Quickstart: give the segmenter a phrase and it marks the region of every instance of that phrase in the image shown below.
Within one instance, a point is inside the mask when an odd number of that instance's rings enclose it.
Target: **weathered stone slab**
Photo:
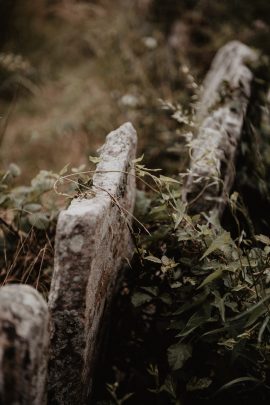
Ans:
[[[235,175],[234,162],[251,93],[252,73],[246,64],[256,61],[258,57],[257,53],[242,43],[233,41],[221,48],[214,59],[211,68],[204,81],[202,93],[197,109],[196,119],[198,126],[198,134],[192,144],[190,171],[186,184],[183,197],[192,204],[191,209],[197,212],[215,210],[221,215],[224,209]]]
[[[46,383],[49,337],[49,318],[47,305],[43,298],[34,288],[24,285],[8,285],[0,288],[0,404],[7,405],[39,405],[46,404]]]
[[[130,237],[127,221],[131,222],[131,217],[128,213],[133,213],[135,194],[135,180],[133,166],[136,151],[137,135],[131,124],[127,123],[108,135],[100,155],[101,160],[97,167],[93,180],[92,194],[87,198],[73,200],[69,208],[61,212],[58,222],[56,237],[55,260],[55,266],[49,300],[49,306],[51,313],[51,353],[49,377],[49,397],[52,404],[71,405],[85,404],[90,393],[94,366],[98,352],[103,317],[110,302],[115,282],[124,260],[130,253]]]

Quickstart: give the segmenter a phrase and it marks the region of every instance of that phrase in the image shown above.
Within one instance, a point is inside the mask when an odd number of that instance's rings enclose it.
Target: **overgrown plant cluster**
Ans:
[[[252,189],[259,197],[257,203],[270,201],[267,183],[268,161],[261,156],[266,156],[267,140],[262,144],[258,144],[258,132],[264,137],[267,131],[265,118],[257,110],[265,112],[266,106],[262,107],[262,98],[258,98],[256,105],[252,102],[244,132],[239,158],[247,160],[238,173],[232,194],[228,199],[225,218],[221,224],[215,211],[192,214],[187,204],[182,199],[183,185],[177,180],[157,175],[158,170],[146,169],[139,159],[136,164],[138,179],[143,180],[143,186],[137,193],[136,216],[148,230],[147,234],[137,227],[133,236],[136,249],[135,256],[128,270],[115,306],[108,360],[107,380],[114,382],[107,385],[108,396],[104,395],[104,384],[96,391],[96,403],[130,403],[185,404],[225,402],[229,400],[252,404],[257,400],[266,404],[270,397],[270,338],[270,265],[270,238],[259,230],[270,230],[266,218],[262,222],[261,213],[250,216],[246,192],[252,178],[257,180]],[[165,103],[179,123],[192,130],[194,123],[188,112]],[[262,90],[262,81],[257,78],[257,93]],[[250,159],[255,147],[256,159]],[[188,146],[192,149],[191,132]],[[145,187],[148,180],[152,184]],[[246,175],[251,172],[253,177]]]
[[[187,203],[182,199],[184,174],[176,179],[159,174],[159,169],[148,169],[139,157],[135,162],[138,185],[136,210],[132,236],[135,248],[135,253],[115,304],[109,351],[105,376],[106,382],[110,381],[106,391],[104,381],[96,385],[95,402],[101,404],[145,403],[176,404],[215,403],[235,399],[250,403],[259,398],[262,404],[270,398],[270,238],[253,225],[240,191],[243,183],[242,175],[239,190],[236,181],[235,190],[228,199],[228,214],[231,222],[221,223],[215,211],[192,214]],[[43,171],[26,187],[22,186],[16,187],[16,177],[20,175],[20,169],[13,164],[0,176],[0,217],[1,283],[19,282],[32,284],[47,296],[52,271],[53,243],[57,215],[66,198],[87,197],[94,193],[91,178],[94,171],[83,166],[69,171],[68,164],[59,174]],[[162,106],[173,110],[173,116],[184,129],[196,129],[190,112],[164,102]],[[248,154],[255,125],[253,121],[245,124],[245,134],[242,145],[242,154]],[[186,137],[192,150],[191,132]],[[92,163],[99,163],[99,158],[89,157]],[[259,192],[265,182],[265,178],[258,184]],[[48,192],[53,193],[54,197],[47,198]],[[264,115],[263,128],[267,133]],[[266,174],[269,161],[265,160]],[[256,121],[257,131],[262,129]],[[262,192],[268,194],[267,185]],[[190,82],[195,82],[190,74]],[[129,219],[128,213],[122,212]]]

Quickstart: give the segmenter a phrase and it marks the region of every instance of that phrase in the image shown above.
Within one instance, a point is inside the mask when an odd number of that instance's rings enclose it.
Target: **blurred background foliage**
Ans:
[[[1,146],[0,155],[2,167],[7,168],[11,161],[22,167],[22,176],[16,181],[26,183],[42,169],[58,170],[68,163],[79,165],[85,162],[85,158],[102,143],[106,134],[124,121],[131,120],[139,132],[141,150],[147,150],[148,165],[153,164],[162,151],[162,165],[173,172],[178,169],[178,157],[171,148],[166,152],[168,146],[173,146],[177,137],[175,125],[160,108],[159,99],[187,104],[189,92],[186,78],[180,68],[185,65],[189,66],[196,80],[201,81],[216,50],[228,40],[239,39],[252,46],[258,47],[269,55],[269,2],[262,0],[255,1],[231,0],[221,2],[206,0],[116,0],[112,3],[108,0],[83,1],[67,0],[0,0],[0,136]]]

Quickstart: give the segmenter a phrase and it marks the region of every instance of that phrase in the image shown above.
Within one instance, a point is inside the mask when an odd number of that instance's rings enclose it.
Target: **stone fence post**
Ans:
[[[19,285],[16,284],[3,286],[0,290],[0,405],[46,405],[46,383],[49,337],[48,319],[49,317],[47,304],[39,293],[32,287],[25,285]]]
[[[108,135],[105,143],[100,152],[100,162],[97,166],[90,194],[86,197],[74,199],[68,209],[61,212],[57,226],[55,256],[55,266],[49,300],[49,307],[51,315],[51,351],[49,373],[49,398],[51,404],[68,405],[79,405],[86,404],[91,391],[93,372],[93,368],[96,363],[100,346],[102,321],[110,303],[116,279],[126,257],[130,256],[130,233],[129,226],[131,222],[135,196],[135,181],[133,161],[136,155],[137,134],[131,124],[127,123]]]

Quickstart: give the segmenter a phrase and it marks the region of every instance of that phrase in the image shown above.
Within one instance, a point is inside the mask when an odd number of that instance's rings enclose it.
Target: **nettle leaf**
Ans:
[[[179,263],[177,263],[173,260],[175,259],[168,258],[168,257],[164,255],[161,259],[162,266],[161,267],[161,271],[164,273],[171,269],[176,267]]]
[[[178,370],[182,368],[186,362],[192,355],[192,347],[190,344],[186,344],[178,342],[178,343],[173,345],[169,347],[167,352],[168,358],[168,363],[172,370]]]
[[[172,377],[172,376],[169,375],[164,382],[160,389],[160,392],[164,391],[168,393],[172,398],[176,399],[177,397],[177,387]]]
[[[226,254],[228,250],[228,247],[236,246],[235,245],[233,241],[229,232],[225,231],[224,231],[214,239],[208,248],[203,255],[200,260],[202,260],[209,255],[214,252],[218,250],[219,250]]]

